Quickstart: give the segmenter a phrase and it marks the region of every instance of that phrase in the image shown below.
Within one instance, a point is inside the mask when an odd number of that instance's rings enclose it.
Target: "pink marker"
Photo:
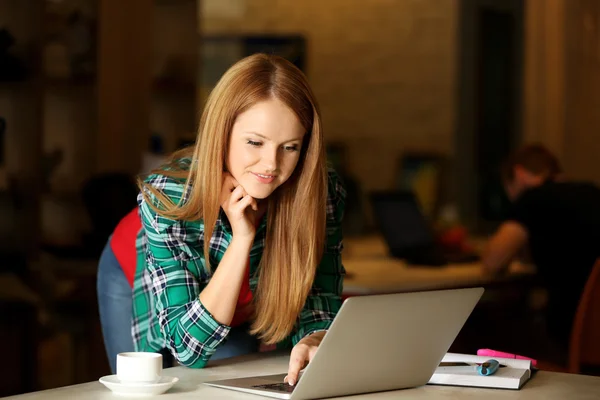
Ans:
[[[480,349],[476,352],[478,356],[492,357],[505,358],[514,359],[531,360],[533,367],[537,366],[537,360],[531,358],[510,353],[503,352],[489,349]]]

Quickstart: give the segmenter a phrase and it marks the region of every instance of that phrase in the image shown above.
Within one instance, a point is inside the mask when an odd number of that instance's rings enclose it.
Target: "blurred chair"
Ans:
[[[595,264],[589,276],[581,296],[574,320],[570,339],[568,361],[567,369],[569,373],[580,373],[583,366],[600,366],[600,330],[600,259],[598,259]]]
[[[543,361],[539,361],[538,368],[542,370],[573,373],[590,373],[598,375],[597,371],[600,371],[600,343],[598,339],[600,336],[600,259],[598,259],[594,265],[584,287],[573,321],[567,357],[567,365],[559,365],[555,363]]]

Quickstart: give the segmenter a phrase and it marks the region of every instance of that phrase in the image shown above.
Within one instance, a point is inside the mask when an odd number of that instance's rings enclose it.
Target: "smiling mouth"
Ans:
[[[252,171],[252,173],[258,181],[259,182],[263,184],[269,184],[273,183],[276,177],[275,175],[262,174],[254,173]]]
[[[255,173],[252,173],[255,175],[264,179],[270,179],[275,178],[275,175],[267,175]]]

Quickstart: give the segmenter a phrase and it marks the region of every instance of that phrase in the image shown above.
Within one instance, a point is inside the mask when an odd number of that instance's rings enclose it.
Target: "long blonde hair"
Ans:
[[[176,205],[165,194],[145,183],[140,182],[142,192],[149,204],[161,215],[171,219],[192,221],[204,219],[204,248],[205,262],[209,265],[209,245],[220,210],[219,197],[229,138],[236,117],[256,103],[272,98],[280,100],[295,113],[306,132],[299,161],[291,177],[268,197],[266,243],[259,267],[258,287],[254,297],[255,314],[251,332],[270,344],[283,340],[291,331],[310,291],[325,246],[327,177],[323,133],[317,103],[304,74],[290,62],[278,56],[255,54],[239,61],[225,73],[209,96],[201,118],[196,146],[173,153],[169,166],[157,172],[163,175],[186,180],[186,188],[190,188],[188,194]],[[192,162],[189,172],[178,165],[178,159],[191,156]],[[149,197],[150,192],[161,204],[156,207]]]

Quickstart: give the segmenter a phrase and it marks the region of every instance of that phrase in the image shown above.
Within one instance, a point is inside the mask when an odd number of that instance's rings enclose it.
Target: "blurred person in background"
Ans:
[[[491,273],[502,273],[524,248],[528,250],[548,295],[546,310],[546,327],[548,335],[563,349],[567,348],[574,316],[581,293],[595,261],[600,255],[600,189],[592,183],[569,181],[562,176],[562,168],[557,158],[541,144],[529,144],[515,151],[505,163],[502,176],[506,192],[513,205],[508,219],[503,222],[491,238],[484,253],[483,262],[485,270]]]

